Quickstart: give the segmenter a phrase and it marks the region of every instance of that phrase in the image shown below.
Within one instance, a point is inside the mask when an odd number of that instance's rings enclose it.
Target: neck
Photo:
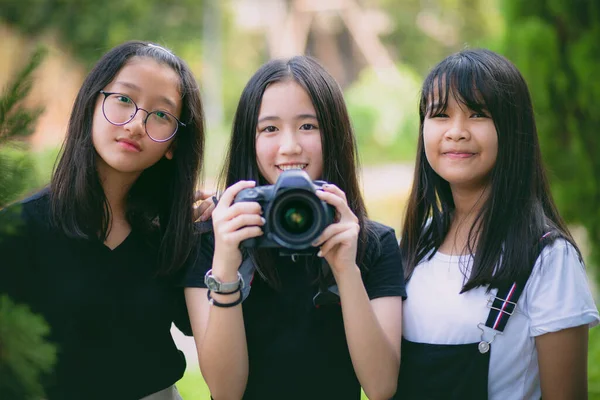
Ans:
[[[130,173],[121,173],[110,169],[98,167],[98,172],[100,180],[105,196],[110,207],[110,213],[111,225],[116,221],[124,221],[125,219],[127,196],[130,189],[139,176],[140,172]]]
[[[469,233],[476,221],[475,220],[483,205],[489,195],[489,187],[477,190],[469,190],[461,188],[452,187],[452,194],[455,206],[454,213],[449,231],[440,249],[443,253],[450,254],[468,254],[467,245],[469,241]],[[474,249],[478,238],[471,238],[471,248]]]
[[[452,187],[452,195],[455,207],[454,214],[454,219],[464,221],[469,219],[472,221],[478,214],[489,195],[490,187],[487,186],[476,190],[471,190]]]

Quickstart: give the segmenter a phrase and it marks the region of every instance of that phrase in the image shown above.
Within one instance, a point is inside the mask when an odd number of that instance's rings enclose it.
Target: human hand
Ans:
[[[313,246],[320,247],[319,256],[324,257],[330,266],[335,276],[346,269],[356,266],[356,261],[358,237],[360,230],[359,220],[348,206],[346,196],[344,192],[336,186],[332,184],[327,184],[322,187],[323,190],[317,190],[316,195],[322,200],[336,208],[336,222],[328,226],[317,239],[313,242]]]
[[[213,262],[213,274],[220,274],[222,279],[229,277],[237,277],[237,271],[242,261],[242,256],[239,247],[243,240],[263,235],[262,227],[266,220],[261,216],[262,210],[258,202],[241,202],[233,204],[234,198],[241,190],[255,186],[255,181],[240,181],[225,190],[212,214],[213,228],[215,240],[215,248]]]
[[[210,218],[212,213],[216,206],[213,200],[214,192],[206,192],[202,189],[195,191],[194,200],[194,204],[200,202],[199,206],[195,206],[193,211],[194,221],[206,221]]]

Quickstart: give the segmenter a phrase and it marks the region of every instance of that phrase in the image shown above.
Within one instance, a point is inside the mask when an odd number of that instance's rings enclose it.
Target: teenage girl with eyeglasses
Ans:
[[[44,317],[51,329],[49,340],[57,346],[58,361],[51,375],[43,378],[48,399],[143,399],[179,399],[173,384],[182,377],[186,366],[184,356],[175,346],[170,332],[172,321],[189,333],[189,323],[180,281],[190,254],[194,254],[197,243],[193,222],[194,188],[196,184],[204,147],[203,115],[198,86],[188,66],[170,51],[155,44],[135,41],[116,46],[103,56],[85,79],[74,103],[62,152],[48,188],[37,194],[0,212],[0,291]]]

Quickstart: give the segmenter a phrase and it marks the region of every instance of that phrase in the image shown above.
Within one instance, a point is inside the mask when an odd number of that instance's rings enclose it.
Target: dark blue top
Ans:
[[[121,245],[111,250],[98,240],[70,239],[49,224],[49,197],[47,192],[41,192],[31,198],[0,211],[0,295],[7,294],[16,302],[28,305],[32,311],[44,317],[51,329],[50,341],[56,344],[58,351],[58,360],[52,375],[43,378],[48,399],[138,399],[172,385],[182,377],[186,364],[183,354],[175,346],[170,331],[172,321],[189,334],[190,330],[181,282],[183,271],[168,277],[157,276],[157,252],[159,241],[158,235],[144,235],[134,229]]]

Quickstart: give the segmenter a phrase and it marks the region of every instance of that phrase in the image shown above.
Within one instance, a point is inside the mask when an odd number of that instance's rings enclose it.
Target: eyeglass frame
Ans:
[[[153,141],[158,143],[162,143],[166,142],[170,140],[175,136],[178,131],[180,126],[182,127],[186,127],[186,124],[182,122],[176,117],[172,114],[167,111],[161,110],[154,110],[150,112],[149,111],[138,106],[136,102],[129,96],[125,94],[118,92],[108,92],[100,89],[99,93],[103,94],[104,98],[102,104],[102,111],[104,116],[107,121],[113,125],[117,126],[121,126],[125,125],[133,120],[136,116],[138,111],[141,110],[147,113],[147,114],[143,121],[144,129],[148,137]],[[109,95],[120,95],[126,97],[131,100],[135,107],[136,108],[130,119],[122,123],[116,123],[112,121],[106,116],[105,109],[105,102]],[[177,124],[176,128],[172,135],[165,139],[156,139],[152,137],[149,133],[147,129],[147,121],[150,115],[158,111],[167,114],[176,120]]]

